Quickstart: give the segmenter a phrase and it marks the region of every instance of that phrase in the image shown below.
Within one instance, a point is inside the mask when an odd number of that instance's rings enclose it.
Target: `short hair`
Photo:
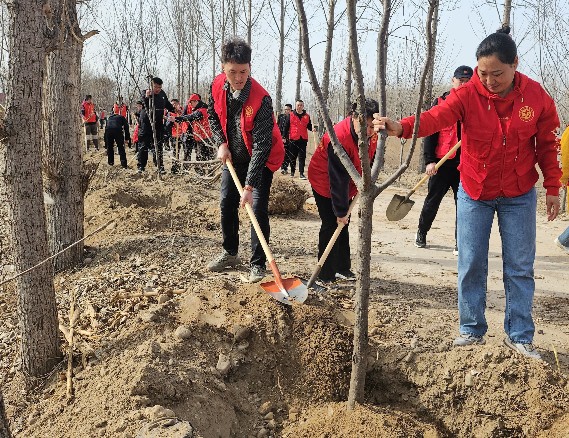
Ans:
[[[137,103],[135,104],[142,105],[143,105],[143,102],[140,100],[139,100],[135,102]]]
[[[159,85],[163,85],[163,80],[158,77],[153,77],[152,80],[153,83]]]
[[[169,100],[171,101],[169,102],[175,102],[180,103],[180,101],[178,99],[174,98]]]
[[[88,94],[85,96],[85,101],[92,99],[92,95]]]
[[[367,98],[365,100],[365,108],[366,118],[368,119],[373,118],[373,114],[378,113],[379,113],[379,105],[378,103],[375,99]],[[351,114],[352,116],[356,116],[360,113],[357,112],[357,102],[352,103],[352,109]]]
[[[515,43],[509,34],[510,30],[510,26],[503,26],[494,33],[486,37],[479,45],[476,51],[476,59],[496,55],[501,62],[505,64],[513,64],[517,55],[517,48]]]
[[[221,54],[221,62],[224,63],[230,62],[238,64],[249,64],[251,61],[251,56],[252,50],[249,44],[244,40],[240,38],[232,38],[225,43],[222,47]]]
[[[284,106],[289,108],[292,109],[292,104],[287,104],[289,103],[285,104]]]
[[[304,101],[300,99],[299,99],[295,101],[297,102],[295,103],[303,103],[304,105]]]

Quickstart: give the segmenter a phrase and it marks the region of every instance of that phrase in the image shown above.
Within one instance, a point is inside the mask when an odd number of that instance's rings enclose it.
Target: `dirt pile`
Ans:
[[[289,179],[285,178],[274,178],[272,183],[269,201],[269,214],[285,214],[298,212],[303,206],[306,200],[309,196],[308,192]]]

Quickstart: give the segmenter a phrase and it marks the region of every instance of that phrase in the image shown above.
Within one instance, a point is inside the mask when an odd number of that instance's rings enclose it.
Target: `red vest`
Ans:
[[[192,121],[192,128],[194,136],[195,141],[201,142],[210,138],[212,134],[209,123],[208,116],[207,108],[198,108],[197,110],[201,112],[203,116],[201,120],[196,120]]]
[[[132,142],[134,143],[138,142],[139,138],[139,124],[136,124],[132,137]]]
[[[82,106],[84,110],[83,119],[84,123],[95,123],[97,120],[94,104],[91,102],[83,101]]]
[[[442,158],[458,141],[457,125],[456,123],[448,127],[444,128],[439,131],[438,143],[435,149],[435,154],[438,159]],[[456,152],[447,158],[452,159],[456,156]],[[438,104],[445,100],[439,97],[438,100]]]
[[[118,105],[116,102],[113,107],[113,111],[115,114],[119,114],[126,118],[127,116],[127,108],[126,104]]]
[[[308,179],[313,189],[320,195],[324,197],[331,198],[330,189],[331,183],[328,171],[328,146],[330,142],[329,136],[326,132],[322,139],[310,161],[308,169]],[[347,117],[334,126],[334,130],[341,144],[360,175],[362,172],[359,154],[358,147],[352,136],[351,129],[351,117]],[[369,159],[373,159],[377,146],[377,135],[375,134],[369,139]],[[349,197],[351,198],[358,193],[357,187],[350,178]]]
[[[241,128],[244,141],[250,155],[252,154],[253,139],[252,134],[255,117],[265,96],[269,96],[268,92],[256,81],[251,77],[251,87],[249,95],[243,105],[241,117]],[[227,132],[226,128],[227,122],[227,91],[224,87],[226,79],[226,75],[222,73],[213,80],[212,87],[212,96],[214,100],[214,109],[219,118],[224,135],[227,137]],[[280,168],[284,158],[284,148],[281,135],[273,114],[272,147],[266,165],[273,173]]]
[[[299,118],[293,110],[290,114],[290,119],[289,140],[297,140],[301,138],[308,141],[308,132],[307,127],[310,121],[310,116],[306,112]]]

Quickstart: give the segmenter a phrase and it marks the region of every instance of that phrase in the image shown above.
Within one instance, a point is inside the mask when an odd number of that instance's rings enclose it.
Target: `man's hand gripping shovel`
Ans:
[[[308,295],[308,289],[297,277],[285,278],[282,277],[256,218],[251,205],[246,202],[245,207],[267,258],[267,261],[274,275],[274,281],[266,282],[260,284],[261,288],[273,298],[282,303],[290,305],[294,302],[303,303],[306,299]],[[236,186],[240,195],[243,195],[243,188],[231,162],[228,158],[225,162]]]

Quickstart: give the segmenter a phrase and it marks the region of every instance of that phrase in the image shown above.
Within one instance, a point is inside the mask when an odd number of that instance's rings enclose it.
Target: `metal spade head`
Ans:
[[[302,303],[308,298],[308,289],[305,284],[302,283],[300,279],[294,277],[290,278],[282,278],[282,287],[275,281],[271,281],[260,284],[261,288],[273,298],[284,304],[291,305],[295,302],[298,303]]]
[[[387,208],[386,213],[387,219],[390,221],[398,221],[404,218],[409,212],[413,206],[415,202],[405,196],[397,195],[396,193],[393,197]]]

